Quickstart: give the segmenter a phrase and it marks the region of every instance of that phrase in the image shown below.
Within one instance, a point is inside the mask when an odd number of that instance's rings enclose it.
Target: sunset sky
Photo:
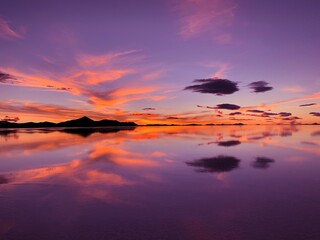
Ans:
[[[2,0],[0,12],[0,118],[19,117],[19,122],[36,121],[50,121],[57,122],[87,116],[93,119],[116,119],[120,121],[134,121],[139,124],[160,123],[164,124],[215,123],[310,123],[319,122],[320,112],[320,0],[268,0],[129,0],[57,0],[53,1],[37,0]]]

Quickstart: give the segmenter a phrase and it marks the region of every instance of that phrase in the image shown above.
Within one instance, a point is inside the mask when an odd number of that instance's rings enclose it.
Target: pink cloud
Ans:
[[[1,18],[0,19],[0,38],[9,39],[19,39],[23,38],[23,36],[21,32],[13,29],[5,19]]]
[[[179,18],[180,26],[180,30],[179,34],[185,38],[191,37],[203,32],[213,31],[217,31],[224,27],[228,25],[232,22],[235,12],[236,6],[229,0],[174,0],[174,11],[178,14]]]
[[[215,71],[211,76],[208,77],[215,78],[225,78],[227,77],[227,73],[230,69],[230,65],[226,63],[216,62],[217,63],[213,63],[208,65],[210,68],[214,68],[214,72]]]
[[[282,89],[287,92],[296,93],[306,92],[304,91],[306,90],[300,87],[290,87]]]
[[[128,51],[117,52],[113,52],[100,55],[89,55],[85,54],[80,56],[77,60],[80,66],[85,67],[96,67],[108,64],[110,64],[118,59],[122,57],[126,57],[127,56],[138,52],[138,50],[126,50]]]

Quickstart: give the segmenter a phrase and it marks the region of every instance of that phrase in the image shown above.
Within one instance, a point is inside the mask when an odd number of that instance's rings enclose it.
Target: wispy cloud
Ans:
[[[173,8],[179,18],[180,28],[179,34],[185,38],[192,37],[204,32],[213,32],[220,31],[224,27],[228,25],[232,22],[235,12],[236,7],[231,0],[172,0],[174,6]]]
[[[300,93],[305,92],[305,89],[304,89],[300,87],[290,87],[288,88],[284,88],[283,91],[294,93]]]
[[[80,66],[85,67],[96,67],[104,65],[109,64],[114,61],[120,58],[125,57],[132,54],[139,52],[138,50],[129,50],[127,51],[113,52],[100,55],[93,55],[83,54],[79,56],[77,60]]]
[[[74,74],[74,75],[70,77],[73,78],[75,82],[76,81],[84,82],[88,84],[97,84],[105,82],[117,80],[128,75],[132,74],[136,72],[134,69],[109,69],[111,70],[93,71],[89,70],[79,71]]]
[[[56,119],[56,120],[77,118],[86,115],[90,116],[95,119],[101,119],[113,117],[115,116],[112,114],[101,113],[101,112],[91,110],[77,109],[56,105],[42,104],[22,101],[13,101],[9,100],[7,101],[0,101],[0,112],[7,113],[26,115],[32,116],[37,115],[46,119]]]
[[[214,78],[226,78],[227,76],[227,74],[230,69],[230,65],[226,63],[218,62],[214,63],[205,65],[211,68],[214,68],[214,73],[209,77]]]
[[[84,57],[76,57],[76,63],[68,67],[67,71],[57,72],[48,72],[39,70],[27,73],[13,68],[0,69],[0,83],[28,87],[35,87],[49,90],[66,91],[73,95],[83,96],[87,98],[89,104],[96,107],[110,106],[143,99],[148,99],[154,101],[164,100],[166,97],[162,91],[158,91],[163,87],[151,83],[151,81],[161,76],[161,74],[158,69],[154,71],[149,69],[146,64],[142,64],[141,60],[144,56],[138,54],[136,50],[127,50],[129,51],[113,52],[96,56],[92,55]]]
[[[275,103],[271,103],[265,106],[266,107],[275,107],[292,103],[307,101],[320,99],[320,92],[319,92],[312,94],[303,96],[303,97],[296,98],[288,100],[280,101]]]
[[[317,105],[316,103],[309,103],[307,104],[302,104],[298,106],[300,107],[307,107]]]
[[[21,32],[17,30],[14,30],[6,20],[0,17],[0,40],[1,38],[6,39],[19,39],[23,38],[23,36]]]

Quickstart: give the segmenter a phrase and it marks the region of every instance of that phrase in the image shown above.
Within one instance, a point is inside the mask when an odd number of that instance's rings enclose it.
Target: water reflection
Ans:
[[[9,182],[9,178],[8,180],[5,176],[0,175],[0,184],[5,184]]]
[[[319,156],[320,152],[317,126],[219,126],[201,127],[143,127],[119,129],[49,129],[0,131],[0,239],[185,239],[231,239],[294,239],[302,234],[315,236],[320,239],[318,227],[320,207],[316,204],[320,199],[320,193],[314,190],[320,187],[319,171],[320,167]],[[195,171],[209,173],[214,174],[195,174]],[[313,219],[306,223],[300,219]],[[267,170],[258,171],[253,168]]]
[[[255,161],[253,162],[252,166],[256,168],[262,169],[266,169],[270,167],[270,164],[275,162],[275,160],[270,158],[264,157],[257,157]]]
[[[311,136],[320,136],[320,131],[315,131],[311,133]]]
[[[121,131],[129,130],[133,130],[136,128],[134,127],[120,127],[116,128],[66,128],[59,131],[70,134],[75,134],[84,137],[88,137],[94,133],[115,133]]]
[[[5,141],[7,141],[11,139],[18,139],[19,137],[16,130],[3,130],[1,131],[0,129],[0,140],[1,138]]]
[[[186,164],[190,166],[196,167],[198,172],[218,172],[216,173],[227,172],[233,170],[239,167],[240,160],[234,157],[230,156],[218,156],[216,157],[199,159],[191,162],[187,162]]]
[[[231,140],[229,141],[222,141],[218,142],[218,146],[222,146],[227,147],[236,146],[240,144],[241,144],[241,142],[237,140]]]

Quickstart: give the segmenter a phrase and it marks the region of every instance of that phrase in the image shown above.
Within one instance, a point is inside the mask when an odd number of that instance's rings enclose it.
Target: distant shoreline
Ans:
[[[187,125],[163,125],[159,124],[155,125],[117,125],[95,126],[34,126],[30,127],[20,126],[1,126],[0,124],[0,131],[3,131],[19,129],[40,129],[38,130],[44,129],[61,130],[68,129],[72,130],[73,129],[86,130],[93,129],[91,130],[108,129],[133,129],[137,127],[215,127],[240,126],[319,126],[320,124],[318,123],[314,123],[310,124],[217,124],[203,125],[199,124],[195,125],[185,124]]]
[[[219,123],[199,124],[195,123],[191,124],[155,124],[139,125],[134,122],[122,122],[115,120],[103,120],[95,121],[85,116],[78,119],[71,120],[58,123],[48,122],[49,121],[36,123],[34,122],[20,123],[5,121],[0,121],[0,129],[39,129],[47,128],[45,129],[54,128],[87,128],[85,129],[92,128],[112,128],[127,127],[148,126],[146,127],[169,126],[240,126],[249,125],[253,126],[262,125],[320,125],[319,123],[305,124],[249,124],[245,124],[240,122],[231,124],[223,123]]]

